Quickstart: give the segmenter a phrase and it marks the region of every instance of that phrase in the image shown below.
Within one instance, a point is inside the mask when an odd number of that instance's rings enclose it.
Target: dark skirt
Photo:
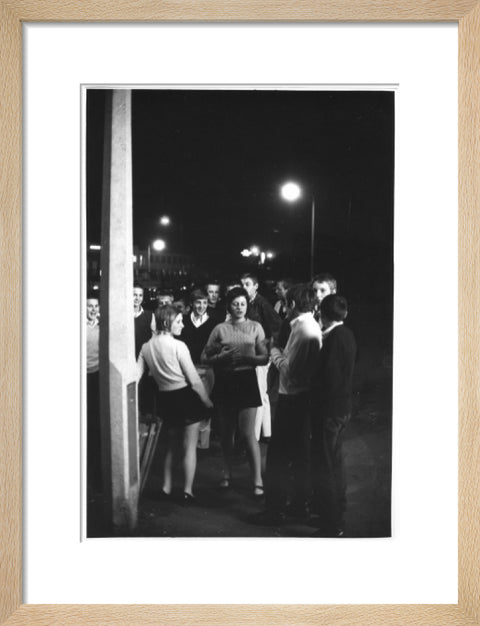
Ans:
[[[159,391],[157,397],[157,402],[158,414],[163,420],[166,426],[175,427],[182,427],[199,422],[206,418],[209,411],[202,402],[197,393],[194,392],[190,386],[172,391]]]
[[[231,371],[215,370],[215,383],[212,394],[212,398],[213,402],[221,407],[242,409],[245,408],[254,408],[262,405],[261,397],[259,391],[256,373],[255,369],[251,368],[250,369]]]

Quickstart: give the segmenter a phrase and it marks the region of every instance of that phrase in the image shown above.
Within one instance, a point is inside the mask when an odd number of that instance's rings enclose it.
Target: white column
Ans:
[[[114,90],[107,95],[106,104],[102,221],[100,366],[101,406],[104,486],[111,506],[111,519],[114,533],[135,528],[137,521],[139,482],[137,400],[134,348],[134,319],[132,313],[133,263],[132,220],[132,158],[131,135],[131,90]]]

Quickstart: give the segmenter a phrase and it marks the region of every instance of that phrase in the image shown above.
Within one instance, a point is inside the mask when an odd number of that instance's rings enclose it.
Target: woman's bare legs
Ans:
[[[191,495],[193,495],[192,491],[196,468],[197,452],[197,445],[199,433],[200,422],[196,422],[196,423],[185,426],[183,433],[183,439],[182,443],[183,447],[183,462],[182,460],[184,475],[184,493]]]
[[[163,486],[162,488],[164,493],[170,494],[172,489],[172,473],[174,453],[177,440],[176,432],[174,428],[168,428],[168,437],[167,448],[164,459]]]
[[[235,409],[227,408],[221,408],[219,412],[221,435],[221,442],[224,460],[224,480],[230,481],[232,477],[233,456],[234,446],[234,436],[236,424],[237,411]]]
[[[260,447],[255,435],[256,408],[246,408],[239,411],[239,427],[241,435],[244,437],[246,444],[248,458],[252,473],[254,486],[263,487],[263,482],[261,472],[261,458]]]

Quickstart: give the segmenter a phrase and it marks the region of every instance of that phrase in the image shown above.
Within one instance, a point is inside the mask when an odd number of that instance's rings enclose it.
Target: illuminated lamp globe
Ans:
[[[301,195],[301,189],[299,185],[293,182],[289,182],[284,184],[281,188],[281,194],[282,198],[290,202],[297,200]]]

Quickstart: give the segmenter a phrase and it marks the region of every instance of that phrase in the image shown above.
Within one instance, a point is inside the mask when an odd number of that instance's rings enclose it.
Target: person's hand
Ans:
[[[235,356],[239,351],[238,347],[232,347],[227,345],[223,345],[221,350],[217,357],[218,361],[224,364],[232,363]]]
[[[204,400],[204,404],[207,409],[212,409],[214,406],[212,401],[208,398],[205,402]]]

